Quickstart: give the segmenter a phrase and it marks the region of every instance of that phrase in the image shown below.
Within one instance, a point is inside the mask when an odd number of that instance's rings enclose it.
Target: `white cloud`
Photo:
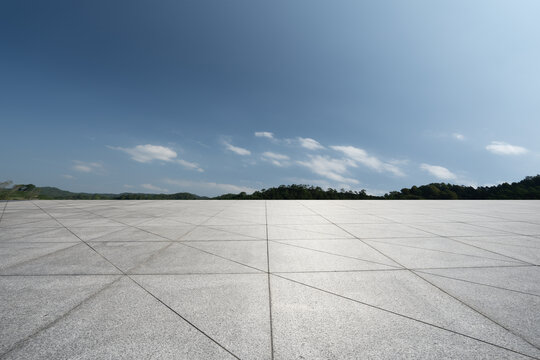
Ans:
[[[74,179],[76,178],[72,175],[66,174],[64,174],[61,176],[67,179]]]
[[[227,150],[231,151],[239,155],[244,156],[250,155],[251,153],[249,150],[239,147],[233,145],[225,141],[223,142]]]
[[[264,131],[265,132],[256,132],[253,134],[257,137],[263,137],[271,139],[275,138],[274,137],[272,132],[268,132]]]
[[[445,167],[435,165],[431,165],[423,163],[420,166],[421,169],[428,172],[432,175],[439,179],[444,180],[449,180],[456,179],[457,176]]]
[[[323,146],[318,142],[315,140],[310,138],[306,138],[298,137],[298,140],[301,146],[310,150],[315,150],[324,149],[324,146]]]
[[[331,146],[332,149],[341,152],[351,159],[357,162],[378,172],[389,172],[397,176],[404,176],[404,173],[394,164],[387,163],[383,162],[377,158],[368,154],[365,150],[351,146]]]
[[[461,141],[465,140],[465,136],[463,134],[457,133],[453,133],[452,136],[456,139]]]
[[[181,191],[186,191],[198,193],[202,192],[206,193],[210,193],[212,195],[220,195],[224,193],[234,193],[245,192],[250,194],[257,190],[249,187],[227,184],[211,182],[194,181],[184,180],[168,179],[168,178],[164,180],[165,183],[181,187]]]
[[[509,144],[504,142],[496,141],[492,141],[491,144],[486,146],[487,150],[495,154],[502,155],[518,155],[527,153],[528,151],[526,148],[519,146]]]
[[[130,155],[132,160],[142,163],[149,163],[155,160],[157,161],[172,162],[182,165],[186,168],[202,172],[204,171],[198,164],[177,158],[177,153],[173,150],[167,147],[156,145],[147,144],[143,145],[138,145],[132,148],[115,147],[107,146],[111,149],[122,151]]]
[[[178,160],[173,161],[185,167],[186,168],[195,170],[199,172],[203,172],[205,171],[201,168],[199,166],[197,163],[191,162],[181,159],[176,159]]]
[[[289,156],[277,153],[269,152],[264,152],[262,155],[262,159],[266,161],[270,162],[275,165],[281,167],[289,165],[288,159],[289,161]]]
[[[168,190],[163,188],[158,187],[151,184],[141,184],[141,187],[148,190],[152,191],[165,193],[169,191]]]
[[[75,165],[72,168],[77,171],[87,173],[98,173],[103,171],[103,165],[99,163],[95,162],[86,162],[75,160],[77,161],[74,161]]]
[[[342,176],[348,173],[348,168],[357,166],[354,161],[347,159],[336,159],[325,156],[312,156],[309,161],[297,161],[298,164],[306,167],[315,173],[328,179],[342,183],[348,183],[359,184],[358,180]]]

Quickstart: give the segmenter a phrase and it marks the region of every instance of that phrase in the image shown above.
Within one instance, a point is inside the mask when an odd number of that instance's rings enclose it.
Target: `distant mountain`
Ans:
[[[423,199],[496,199],[500,200],[521,199],[540,199],[540,175],[526,177],[520,181],[509,184],[505,183],[493,186],[475,188],[470,186],[436,183],[408,188],[404,188],[399,191],[393,191],[382,196],[367,195],[364,190],[358,191],[335,190],[330,188],[325,190],[321,188],[307,185],[284,185],[256,191],[252,194],[241,193],[237,194],[225,194],[212,198],[200,196],[186,192],[167,194],[123,193],[119,194],[101,193],[76,193],[63,190],[53,187],[37,187],[32,184],[13,185],[9,182],[0,182],[0,200],[13,199],[78,199],[93,200],[97,199],[108,200],[188,200],[207,199],[230,200],[248,200],[293,199],[297,200],[324,199],[341,200],[388,199],[393,200],[404,199],[408,200]]]

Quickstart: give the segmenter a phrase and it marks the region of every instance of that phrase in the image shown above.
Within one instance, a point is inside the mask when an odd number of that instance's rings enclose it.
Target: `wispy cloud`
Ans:
[[[76,178],[72,175],[68,174],[64,174],[61,176],[67,179],[74,179]]]
[[[431,165],[423,163],[420,166],[421,169],[428,172],[433,176],[439,179],[444,180],[452,180],[457,178],[457,176],[445,167],[435,165]]]
[[[253,134],[257,137],[263,137],[271,139],[274,139],[274,136],[272,132],[268,132],[265,131],[261,132],[256,132]]]
[[[247,149],[235,146],[230,143],[226,141],[223,141],[224,146],[225,144],[226,149],[237,154],[242,156],[246,156],[251,155],[251,151],[247,150]]]
[[[465,140],[465,136],[463,134],[457,133],[453,133],[452,136],[454,138],[460,141],[461,141]]]
[[[144,144],[146,145],[138,145],[132,148],[128,148],[108,146],[108,148],[124,152],[130,155],[132,160],[142,163],[149,163],[155,161],[161,161],[165,162],[176,163],[186,168],[200,172],[205,171],[196,163],[177,158],[177,153],[170,148],[158,145]]]
[[[492,153],[500,155],[519,155],[527,153],[529,151],[525,148],[520,146],[508,144],[507,142],[493,141],[488,145],[487,144],[486,149]]]
[[[163,180],[165,183],[181,187],[181,191],[188,191],[197,193],[202,192],[208,193],[209,192],[213,195],[221,194],[226,193],[236,193],[240,192],[253,193],[256,189],[244,186],[240,186],[231,184],[218,183],[212,182],[203,182],[186,180],[176,179],[171,179],[167,178]]]
[[[355,162],[349,159],[336,159],[325,156],[316,155],[318,156],[311,156],[309,161],[297,161],[298,164],[306,167],[315,173],[328,179],[342,183],[348,183],[359,184],[358,180],[345,177],[348,172],[349,167],[356,167]]]
[[[275,165],[281,167],[289,165],[288,159],[289,161],[289,156],[282,154],[271,152],[264,152],[262,155],[262,160],[270,162]]]
[[[323,146],[318,142],[315,140],[310,138],[306,138],[298,137],[298,140],[301,146],[307,149],[312,150],[317,150],[324,149],[324,146]]]
[[[104,169],[102,164],[97,162],[86,162],[75,160],[72,169],[79,172],[88,173],[99,173],[103,172]]]
[[[141,187],[147,190],[154,191],[154,192],[158,192],[167,193],[168,191],[167,189],[161,188],[157,186],[155,186],[151,184],[141,184]]]
[[[354,161],[374,170],[378,172],[389,172],[397,176],[404,176],[404,173],[394,164],[384,162],[380,160],[374,156],[369,155],[365,150],[351,146],[331,146],[330,148],[337,151],[341,152]]]

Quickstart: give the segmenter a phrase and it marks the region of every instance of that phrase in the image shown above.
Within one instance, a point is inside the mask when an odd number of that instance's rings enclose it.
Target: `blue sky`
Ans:
[[[265,188],[282,184],[300,183],[357,190],[364,189],[374,194],[432,182],[484,185],[517,180],[540,173],[540,1],[270,1],[53,1],[7,1],[0,2],[0,179],[86,192],[188,192],[211,195]]]

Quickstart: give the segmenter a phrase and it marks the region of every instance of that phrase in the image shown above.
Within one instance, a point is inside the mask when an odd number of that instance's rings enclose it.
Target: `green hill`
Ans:
[[[460,199],[464,200],[481,199],[505,200],[516,199],[540,199],[540,175],[527,177],[519,182],[499,184],[495,186],[481,187],[476,188],[469,186],[440,183],[434,183],[393,191],[381,196],[368,195],[364,190],[356,191],[337,190],[329,188],[325,190],[321,188],[307,185],[284,185],[256,191],[252,194],[241,193],[237,194],[225,194],[212,198],[200,196],[186,192],[170,194],[124,193],[119,194],[103,193],[76,193],[59,189],[55,187],[37,187],[32,184],[24,184],[12,185],[10,181],[0,183],[0,200],[46,199],[117,200],[188,200],[207,199],[230,200],[293,199],[300,200],[321,199],[343,200],[386,199],[394,200],[435,199]]]

